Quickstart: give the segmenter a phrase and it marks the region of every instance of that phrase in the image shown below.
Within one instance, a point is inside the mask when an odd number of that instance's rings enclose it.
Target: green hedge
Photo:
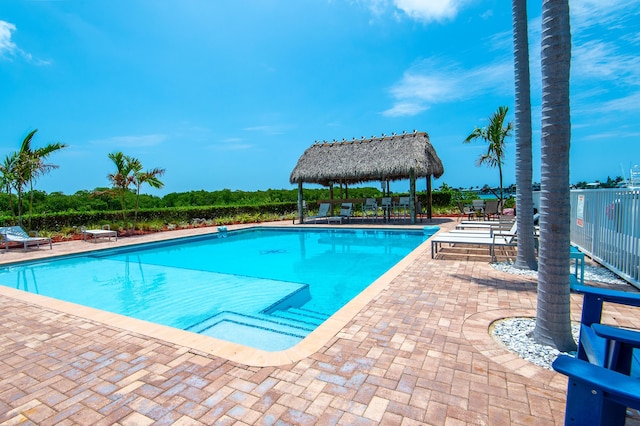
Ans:
[[[432,191],[432,200],[433,206],[443,207],[452,206],[452,193],[447,191],[448,192],[442,191]],[[423,207],[427,207],[427,194],[423,193],[419,193],[417,196],[418,200],[422,205]]]
[[[159,221],[169,223],[189,222],[196,218],[210,220],[248,215],[256,216],[263,215],[270,215],[283,216],[294,215],[297,211],[297,203],[286,202],[284,203],[273,203],[261,205],[249,205],[206,207],[180,207],[149,209],[142,209],[138,211],[138,222]],[[121,211],[92,211],[90,212],[66,212],[34,215],[30,218],[31,224],[30,229],[37,230],[60,231],[64,228],[85,226],[90,224],[109,223],[119,223],[123,221]],[[17,217],[0,217],[0,222],[7,225],[14,225],[17,221]],[[127,222],[133,222],[135,211],[127,211]],[[29,222],[29,217],[23,215],[23,222],[26,226]]]

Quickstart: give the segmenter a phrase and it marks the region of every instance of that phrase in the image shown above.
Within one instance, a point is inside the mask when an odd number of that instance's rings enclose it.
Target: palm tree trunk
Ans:
[[[138,211],[139,207],[139,202],[140,186],[138,186],[136,192],[136,202],[134,220],[134,230],[137,222]]]
[[[516,218],[518,230],[516,268],[536,270],[537,268],[535,253],[532,186],[532,135],[529,64],[528,31],[526,0],[512,0],[514,51],[516,147],[516,203],[517,209],[520,213]]]
[[[18,203],[17,201],[18,209],[18,223],[21,227],[22,225],[22,192],[20,188],[19,187],[17,191],[18,193]]]
[[[542,73],[541,208],[540,216],[541,220],[537,316],[534,337],[537,342],[553,346],[562,351],[571,351],[577,349],[571,333],[570,306],[570,274],[569,269],[570,217],[569,165],[570,132],[569,79],[571,48],[568,0],[543,0],[542,13],[542,40],[541,57]]]
[[[32,210],[33,202],[33,182],[34,181],[30,180],[30,190],[29,209],[29,214],[28,227],[30,231],[31,229],[31,224],[33,212]]]
[[[500,195],[499,205],[500,207],[500,214],[504,213],[503,212],[504,197],[503,184],[503,176],[502,165],[500,162],[498,165],[499,171],[499,175]]]

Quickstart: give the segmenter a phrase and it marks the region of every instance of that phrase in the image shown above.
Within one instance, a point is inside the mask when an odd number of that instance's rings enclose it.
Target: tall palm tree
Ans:
[[[39,130],[35,129],[27,135],[23,141],[20,149],[17,154],[14,177],[14,183],[18,196],[19,223],[22,223],[22,197],[26,186],[29,185],[30,192],[29,213],[29,226],[31,221],[33,201],[33,186],[38,177],[43,175],[54,169],[60,167],[56,165],[45,163],[45,160],[54,152],[55,152],[68,146],[60,142],[50,143],[43,147],[34,150],[31,145],[34,135]]]
[[[134,221],[137,222],[137,218],[139,207],[139,199],[141,187],[145,183],[152,187],[157,189],[162,188],[165,184],[158,178],[164,175],[166,169],[159,168],[155,168],[142,172],[142,165],[138,162],[138,168],[133,172],[134,180],[134,184],[136,187],[136,196],[135,219]]]
[[[115,173],[109,173],[108,178],[112,185],[114,190],[119,198],[122,210],[123,221],[126,223],[126,206],[125,195],[131,185],[135,183],[134,172],[135,170],[141,167],[139,160],[129,156],[125,155],[120,151],[108,154],[109,159],[113,162],[116,168]]]
[[[568,269],[570,248],[570,201],[569,180],[570,116],[569,80],[570,72],[571,43],[568,0],[543,0],[542,9],[541,66],[542,73],[541,178],[540,243],[538,279],[537,315],[533,338],[538,342],[556,347],[559,351],[569,351],[577,349],[571,333],[570,306],[570,273]]]
[[[489,167],[498,168],[499,172],[499,183],[501,206],[503,198],[503,175],[502,168],[505,151],[505,139],[510,135],[513,128],[513,123],[509,122],[505,127],[504,122],[509,108],[505,106],[500,106],[496,112],[489,118],[489,126],[481,128],[476,127],[472,133],[463,142],[468,143],[479,138],[487,142],[488,146],[486,154],[482,154],[477,160],[476,165],[479,166],[486,163]]]
[[[512,0],[514,55],[515,87],[516,173],[516,202],[517,210],[521,213],[516,216],[518,233],[516,267],[522,269],[538,269],[535,254],[532,185],[532,135],[529,64],[528,32],[526,0]]]

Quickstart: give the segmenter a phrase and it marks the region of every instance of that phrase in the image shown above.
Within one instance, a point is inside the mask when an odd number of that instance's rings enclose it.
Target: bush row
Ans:
[[[288,203],[274,203],[259,205],[222,206],[200,207],[181,207],[142,209],[138,211],[137,222],[143,222],[158,221],[168,223],[190,222],[195,219],[214,220],[222,218],[236,217],[246,215],[258,216],[263,215],[287,216],[294,215],[297,210],[297,203],[286,202]],[[109,223],[118,223],[123,221],[122,211],[91,211],[89,212],[64,212],[33,215],[31,218],[23,217],[23,223],[30,223],[30,228],[36,230],[60,231],[64,228],[80,227],[92,224]],[[17,223],[17,217],[0,217],[0,221],[8,225]],[[127,222],[134,222],[134,210],[126,212]]]

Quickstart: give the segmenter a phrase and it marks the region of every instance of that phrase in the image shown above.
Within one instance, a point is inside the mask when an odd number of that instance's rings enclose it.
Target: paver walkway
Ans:
[[[510,316],[535,316],[535,281],[493,270],[486,261],[432,260],[427,243],[423,253],[319,351],[301,361],[278,367],[249,367],[163,341],[0,295],[0,423],[5,424],[71,425],[160,425],[327,424],[454,425],[563,424],[566,383],[565,377],[526,362],[502,348],[487,334],[491,321]],[[572,315],[579,317],[581,296],[572,296]],[[70,251],[76,243],[54,244],[54,252]],[[608,310],[607,317],[613,321],[628,313]],[[628,315],[633,326],[639,327],[638,319]],[[9,256],[33,257],[9,252]]]

